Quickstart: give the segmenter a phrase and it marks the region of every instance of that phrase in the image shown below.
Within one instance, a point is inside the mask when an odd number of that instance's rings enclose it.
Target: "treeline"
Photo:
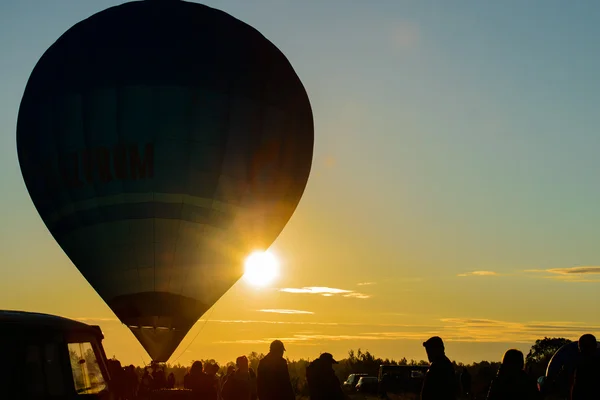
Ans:
[[[368,351],[359,350],[349,350],[347,357],[333,367],[341,383],[352,373],[366,373],[372,376],[378,376],[379,365],[429,365],[426,360],[408,360],[404,358],[397,360],[377,357]],[[563,345],[571,341],[564,338],[546,338],[535,341],[527,355],[527,371],[535,378],[544,375],[547,364],[554,353]],[[472,377],[472,392],[478,398],[485,394],[500,365],[500,360],[484,361],[468,364],[453,362],[456,371],[461,372],[465,367]],[[302,359],[288,360],[288,366],[293,387],[298,395],[304,395],[308,393],[306,381],[306,368],[311,360]],[[183,379],[191,364],[189,365],[173,364],[166,364],[165,369],[166,374],[174,373],[176,381],[176,386],[181,387],[183,383]],[[264,357],[263,353],[252,352],[247,356],[251,367],[256,371],[260,360]],[[220,366],[219,375],[224,376],[229,366],[234,366],[233,361]],[[215,360],[198,359],[204,364],[217,364]],[[144,367],[136,367],[138,374],[142,375]]]

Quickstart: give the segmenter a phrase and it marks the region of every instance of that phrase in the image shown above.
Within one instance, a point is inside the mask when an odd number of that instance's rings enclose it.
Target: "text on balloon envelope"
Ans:
[[[51,172],[55,169],[50,164],[46,170],[46,185],[51,187],[62,186],[69,188],[78,188],[87,184],[106,183],[116,180],[136,180],[154,178],[154,143],[146,143],[143,147],[136,144],[124,145],[117,145],[110,148],[100,146],[62,154],[58,158],[57,164],[58,170],[58,183],[56,175]]]

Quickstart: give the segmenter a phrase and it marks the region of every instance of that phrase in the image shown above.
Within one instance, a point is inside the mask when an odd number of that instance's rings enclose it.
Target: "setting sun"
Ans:
[[[278,263],[276,258],[272,253],[268,252],[257,251],[248,256],[245,263],[245,272],[244,277],[248,283],[254,286],[265,286],[272,282],[277,277],[278,271]]]

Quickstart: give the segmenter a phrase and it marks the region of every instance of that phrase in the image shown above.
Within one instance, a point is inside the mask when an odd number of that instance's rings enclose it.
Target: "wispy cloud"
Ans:
[[[296,325],[335,326],[342,325],[336,322],[327,322],[293,321],[281,321],[259,320],[210,320],[211,324],[215,323],[228,324],[263,324],[286,325]],[[197,322],[207,322],[209,320],[201,319]]]
[[[357,283],[357,286],[367,286],[374,285],[377,283],[375,282],[360,282],[362,283]]]
[[[496,276],[500,275],[496,272],[492,271],[473,271],[471,272],[458,274],[457,276],[463,277],[470,276]]]
[[[283,288],[279,290],[282,292],[298,294],[314,294],[321,295],[326,297],[330,297],[336,295],[341,295],[344,297],[350,297],[362,299],[370,298],[371,296],[366,294],[355,292],[355,291],[336,288],[322,287],[304,287],[300,288]]]
[[[444,333],[450,341],[503,342],[520,342],[529,343],[545,335],[567,337],[575,337],[585,332],[596,332],[600,331],[600,326],[592,326],[579,322],[560,321],[552,322],[540,322],[536,321],[524,322],[505,321],[486,319],[454,318],[445,318],[440,320],[446,325],[443,328]],[[463,338],[458,341],[457,337]]]
[[[285,343],[304,344],[308,344],[308,342],[318,342],[313,345],[315,345],[319,342],[330,341],[354,341],[377,340],[389,340],[393,339],[382,335],[374,334],[341,335],[314,334],[296,334],[281,338],[270,338],[272,337],[258,339],[244,340],[219,341],[213,343],[226,344],[250,344],[269,343],[276,339],[283,341]],[[418,337],[421,338],[422,335]]]
[[[361,299],[367,299],[371,297],[372,296],[365,294],[356,292],[353,292],[345,294],[344,293],[343,297],[349,297]]]
[[[525,270],[526,273],[532,273],[545,274],[544,278],[568,282],[600,282],[600,277],[590,277],[590,275],[600,275],[600,266],[579,266],[577,267],[542,269],[535,269]]]
[[[314,314],[314,312],[308,311],[299,310],[285,309],[261,309],[256,311],[267,313],[290,314]]]
[[[582,267],[560,268],[551,269],[545,270],[548,272],[558,274],[574,274],[578,275],[589,274],[600,274],[600,266],[580,266]]]
[[[418,329],[429,329],[432,327],[428,325],[400,324],[396,323],[377,323],[345,322],[329,322],[307,321],[288,321],[256,320],[210,320],[211,324],[215,323],[228,324],[264,324],[287,325],[317,326],[330,327],[390,327]],[[197,322],[203,323],[208,320],[201,319]]]
[[[279,290],[282,292],[292,293],[319,294],[336,294],[349,293],[352,291],[348,290],[325,287],[304,287],[302,288],[283,288]]]
[[[231,340],[227,340],[215,341],[212,343],[219,344],[263,344],[272,342],[272,339],[270,342],[268,337],[265,339],[249,339]]]
[[[422,340],[435,335],[441,336],[447,342],[513,343],[531,343],[537,339],[546,336],[565,337],[575,339],[583,333],[588,332],[596,334],[600,333],[600,325],[590,325],[582,322],[564,321],[537,321],[521,322],[474,318],[444,318],[435,320],[435,324],[425,325],[380,324],[344,323],[286,323],[294,325],[321,325],[318,332],[302,330],[286,334],[286,338],[278,338],[286,342],[293,342],[297,344],[308,345],[334,341],[351,341]],[[268,343],[275,339],[271,337],[258,337],[239,340],[230,339],[219,343],[243,343],[247,344]],[[280,323],[271,321],[243,321],[259,323]]]

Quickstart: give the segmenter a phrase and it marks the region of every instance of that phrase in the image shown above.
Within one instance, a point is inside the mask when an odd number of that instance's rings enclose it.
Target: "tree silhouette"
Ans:
[[[571,340],[564,338],[551,338],[545,337],[542,339],[538,339],[535,343],[531,348],[526,358],[526,363],[538,363],[543,362],[547,363],[557,350],[566,344],[571,343]]]
[[[542,339],[538,339],[531,348],[526,358],[527,369],[536,376],[544,375],[547,365],[551,358],[556,352],[559,349],[566,344],[571,343],[571,340],[564,338],[551,338],[545,337]]]

